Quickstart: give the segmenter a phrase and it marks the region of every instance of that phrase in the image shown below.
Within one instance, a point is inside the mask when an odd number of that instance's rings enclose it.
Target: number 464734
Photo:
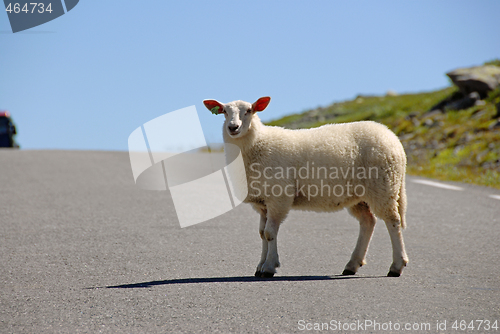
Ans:
[[[19,3],[9,3],[5,10],[9,13],[15,12],[16,14],[21,12],[28,13],[37,13],[35,12],[42,13],[47,12],[52,13],[51,4],[50,2],[46,8],[43,3],[29,3],[25,3],[22,9]]]
[[[476,330],[474,329],[481,330],[487,330],[485,331],[493,330],[497,331],[499,327],[498,325],[498,321],[496,320],[493,322],[489,320],[473,320],[469,322],[462,320],[461,321],[455,320],[452,325],[452,329],[457,330]]]

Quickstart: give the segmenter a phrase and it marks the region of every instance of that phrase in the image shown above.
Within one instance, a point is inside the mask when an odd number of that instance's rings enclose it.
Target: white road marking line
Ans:
[[[463,188],[446,184],[432,181],[424,180],[410,180],[414,183],[417,183],[446,189],[460,191],[464,190]]]
[[[495,199],[500,200],[500,195],[489,195],[490,198],[494,198]]]

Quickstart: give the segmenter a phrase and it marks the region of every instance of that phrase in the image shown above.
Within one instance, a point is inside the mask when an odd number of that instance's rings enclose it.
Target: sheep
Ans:
[[[243,202],[251,204],[260,215],[259,233],[262,240],[262,254],[254,276],[266,278],[273,277],[280,265],[277,247],[278,230],[291,209],[325,212],[332,212],[347,208],[350,214],[358,219],[360,226],[359,237],[350,259],[341,275],[355,275],[359,268],[366,263],[365,258],[372,235],[377,216],[384,220],[390,236],[393,250],[393,261],[387,276],[399,277],[408,262],[402,232],[406,225],[405,216],[407,204],[405,187],[406,155],[401,143],[395,134],[384,125],[371,121],[363,121],[339,124],[328,124],[317,128],[292,130],[263,124],[256,113],[265,110],[270,103],[271,97],[262,97],[252,104],[240,100],[224,104],[215,100],[203,100],[204,105],[214,114],[224,114],[223,137],[224,143],[236,145],[241,151],[244,163],[248,189],[248,194]]]

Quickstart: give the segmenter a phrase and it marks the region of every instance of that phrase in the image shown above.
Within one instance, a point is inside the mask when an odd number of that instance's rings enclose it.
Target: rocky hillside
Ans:
[[[288,128],[307,128],[320,126],[329,123],[338,123],[365,120],[372,120],[385,124],[400,137],[408,156],[408,174],[427,176],[444,180],[468,182],[500,188],[500,60],[495,60],[482,66],[460,69],[447,73],[454,85],[438,91],[401,95],[391,92],[384,96],[359,96],[353,100],[337,103],[286,117],[267,123]]]

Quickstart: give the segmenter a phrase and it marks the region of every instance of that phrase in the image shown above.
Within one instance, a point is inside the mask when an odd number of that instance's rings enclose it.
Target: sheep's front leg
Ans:
[[[345,267],[342,275],[354,275],[360,267],[366,264],[365,258],[374,229],[376,220],[369,207],[364,201],[348,209],[351,214],[359,220],[360,228],[359,234],[356,246],[353,252],[350,260]]]
[[[257,277],[261,277],[261,275],[262,267],[266,260],[268,251],[268,242],[264,234],[265,229],[267,220],[267,210],[261,210],[260,214],[260,218],[259,233],[262,240],[262,249],[261,258],[256,270],[255,275]]]
[[[266,260],[261,269],[261,277],[273,277],[276,272],[276,268],[280,266],[278,253],[277,248],[277,238],[280,222],[271,219],[267,222],[264,234],[264,236],[267,241],[267,245],[268,250]]]
[[[282,205],[276,210],[273,211],[268,205],[267,214],[267,219],[264,230],[264,238],[267,242],[267,254],[266,259],[262,266],[260,272],[258,276],[268,278],[273,277],[276,272],[276,268],[280,266],[280,265],[277,247],[277,241],[278,231],[281,223],[285,218],[289,210],[282,208],[289,208],[289,206]]]
[[[393,249],[393,262],[390,268],[390,270],[387,276],[392,277],[399,277],[408,262],[408,257],[405,250],[404,240],[403,240],[401,224],[399,220],[387,220],[386,225],[389,232],[392,245]]]

